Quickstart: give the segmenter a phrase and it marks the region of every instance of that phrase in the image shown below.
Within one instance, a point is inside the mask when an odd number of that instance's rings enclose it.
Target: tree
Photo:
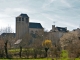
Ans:
[[[0,29],[0,31],[1,37],[0,35],[2,41],[3,39],[4,42],[4,48],[6,56],[6,58],[9,58],[8,54],[8,50],[9,44],[8,43],[11,42],[12,36],[9,34],[9,35],[7,34],[13,32],[12,31],[11,27],[8,26],[8,27]],[[5,34],[2,34],[3,33]],[[12,43],[10,43],[10,44],[11,44]]]
[[[65,33],[60,39],[60,43],[62,48],[64,49],[64,47],[69,45],[70,44],[74,44],[78,42],[79,38],[78,39],[78,34],[75,32],[68,32],[70,33]]]
[[[0,30],[0,34],[5,33],[12,33],[13,32],[11,27],[9,25],[8,27],[2,28]]]
[[[19,55],[21,59],[21,57],[22,53],[21,55],[22,51],[22,46],[20,46],[20,50]]]
[[[8,54],[7,45],[8,41],[6,40],[4,48],[5,48],[6,59],[7,57],[8,59]]]
[[[45,57],[47,57],[47,54],[48,50],[52,45],[52,44],[51,40],[46,40],[42,42],[42,45],[45,49],[46,54]]]
[[[69,54],[69,56],[74,57],[79,57],[80,55],[80,50],[79,52],[80,48],[80,41],[79,36],[77,32],[67,32],[69,33],[65,33],[60,39],[60,43],[63,50],[64,49],[68,50]]]

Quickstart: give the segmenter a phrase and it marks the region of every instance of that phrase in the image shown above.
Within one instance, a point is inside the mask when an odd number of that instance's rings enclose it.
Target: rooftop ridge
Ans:
[[[22,13],[17,17],[28,17],[28,18],[30,17],[26,14]]]

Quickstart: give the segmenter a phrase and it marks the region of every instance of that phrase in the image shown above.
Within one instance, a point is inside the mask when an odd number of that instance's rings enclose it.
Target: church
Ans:
[[[30,22],[29,21],[29,16],[26,14],[20,14],[20,15],[16,17],[16,37],[17,39],[21,39],[23,35],[33,33],[34,34],[39,32],[39,33],[44,31],[44,30],[41,24],[40,23]]]

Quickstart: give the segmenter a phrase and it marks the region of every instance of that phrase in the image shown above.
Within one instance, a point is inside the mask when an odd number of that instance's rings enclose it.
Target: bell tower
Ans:
[[[27,14],[21,14],[17,17],[16,18],[16,37],[17,39],[21,39],[22,36],[29,33],[29,18]]]

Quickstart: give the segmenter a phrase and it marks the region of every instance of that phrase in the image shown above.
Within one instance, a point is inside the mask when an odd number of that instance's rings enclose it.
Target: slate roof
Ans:
[[[58,31],[65,32],[67,32],[67,29],[62,27],[56,27]]]
[[[24,17],[28,17],[29,18],[27,14],[21,14],[18,16]]]
[[[5,37],[7,34],[7,36],[11,36],[15,37],[16,35],[16,33],[2,33],[1,36]]]
[[[29,28],[38,28],[43,29],[42,25],[39,23],[29,22]]]

